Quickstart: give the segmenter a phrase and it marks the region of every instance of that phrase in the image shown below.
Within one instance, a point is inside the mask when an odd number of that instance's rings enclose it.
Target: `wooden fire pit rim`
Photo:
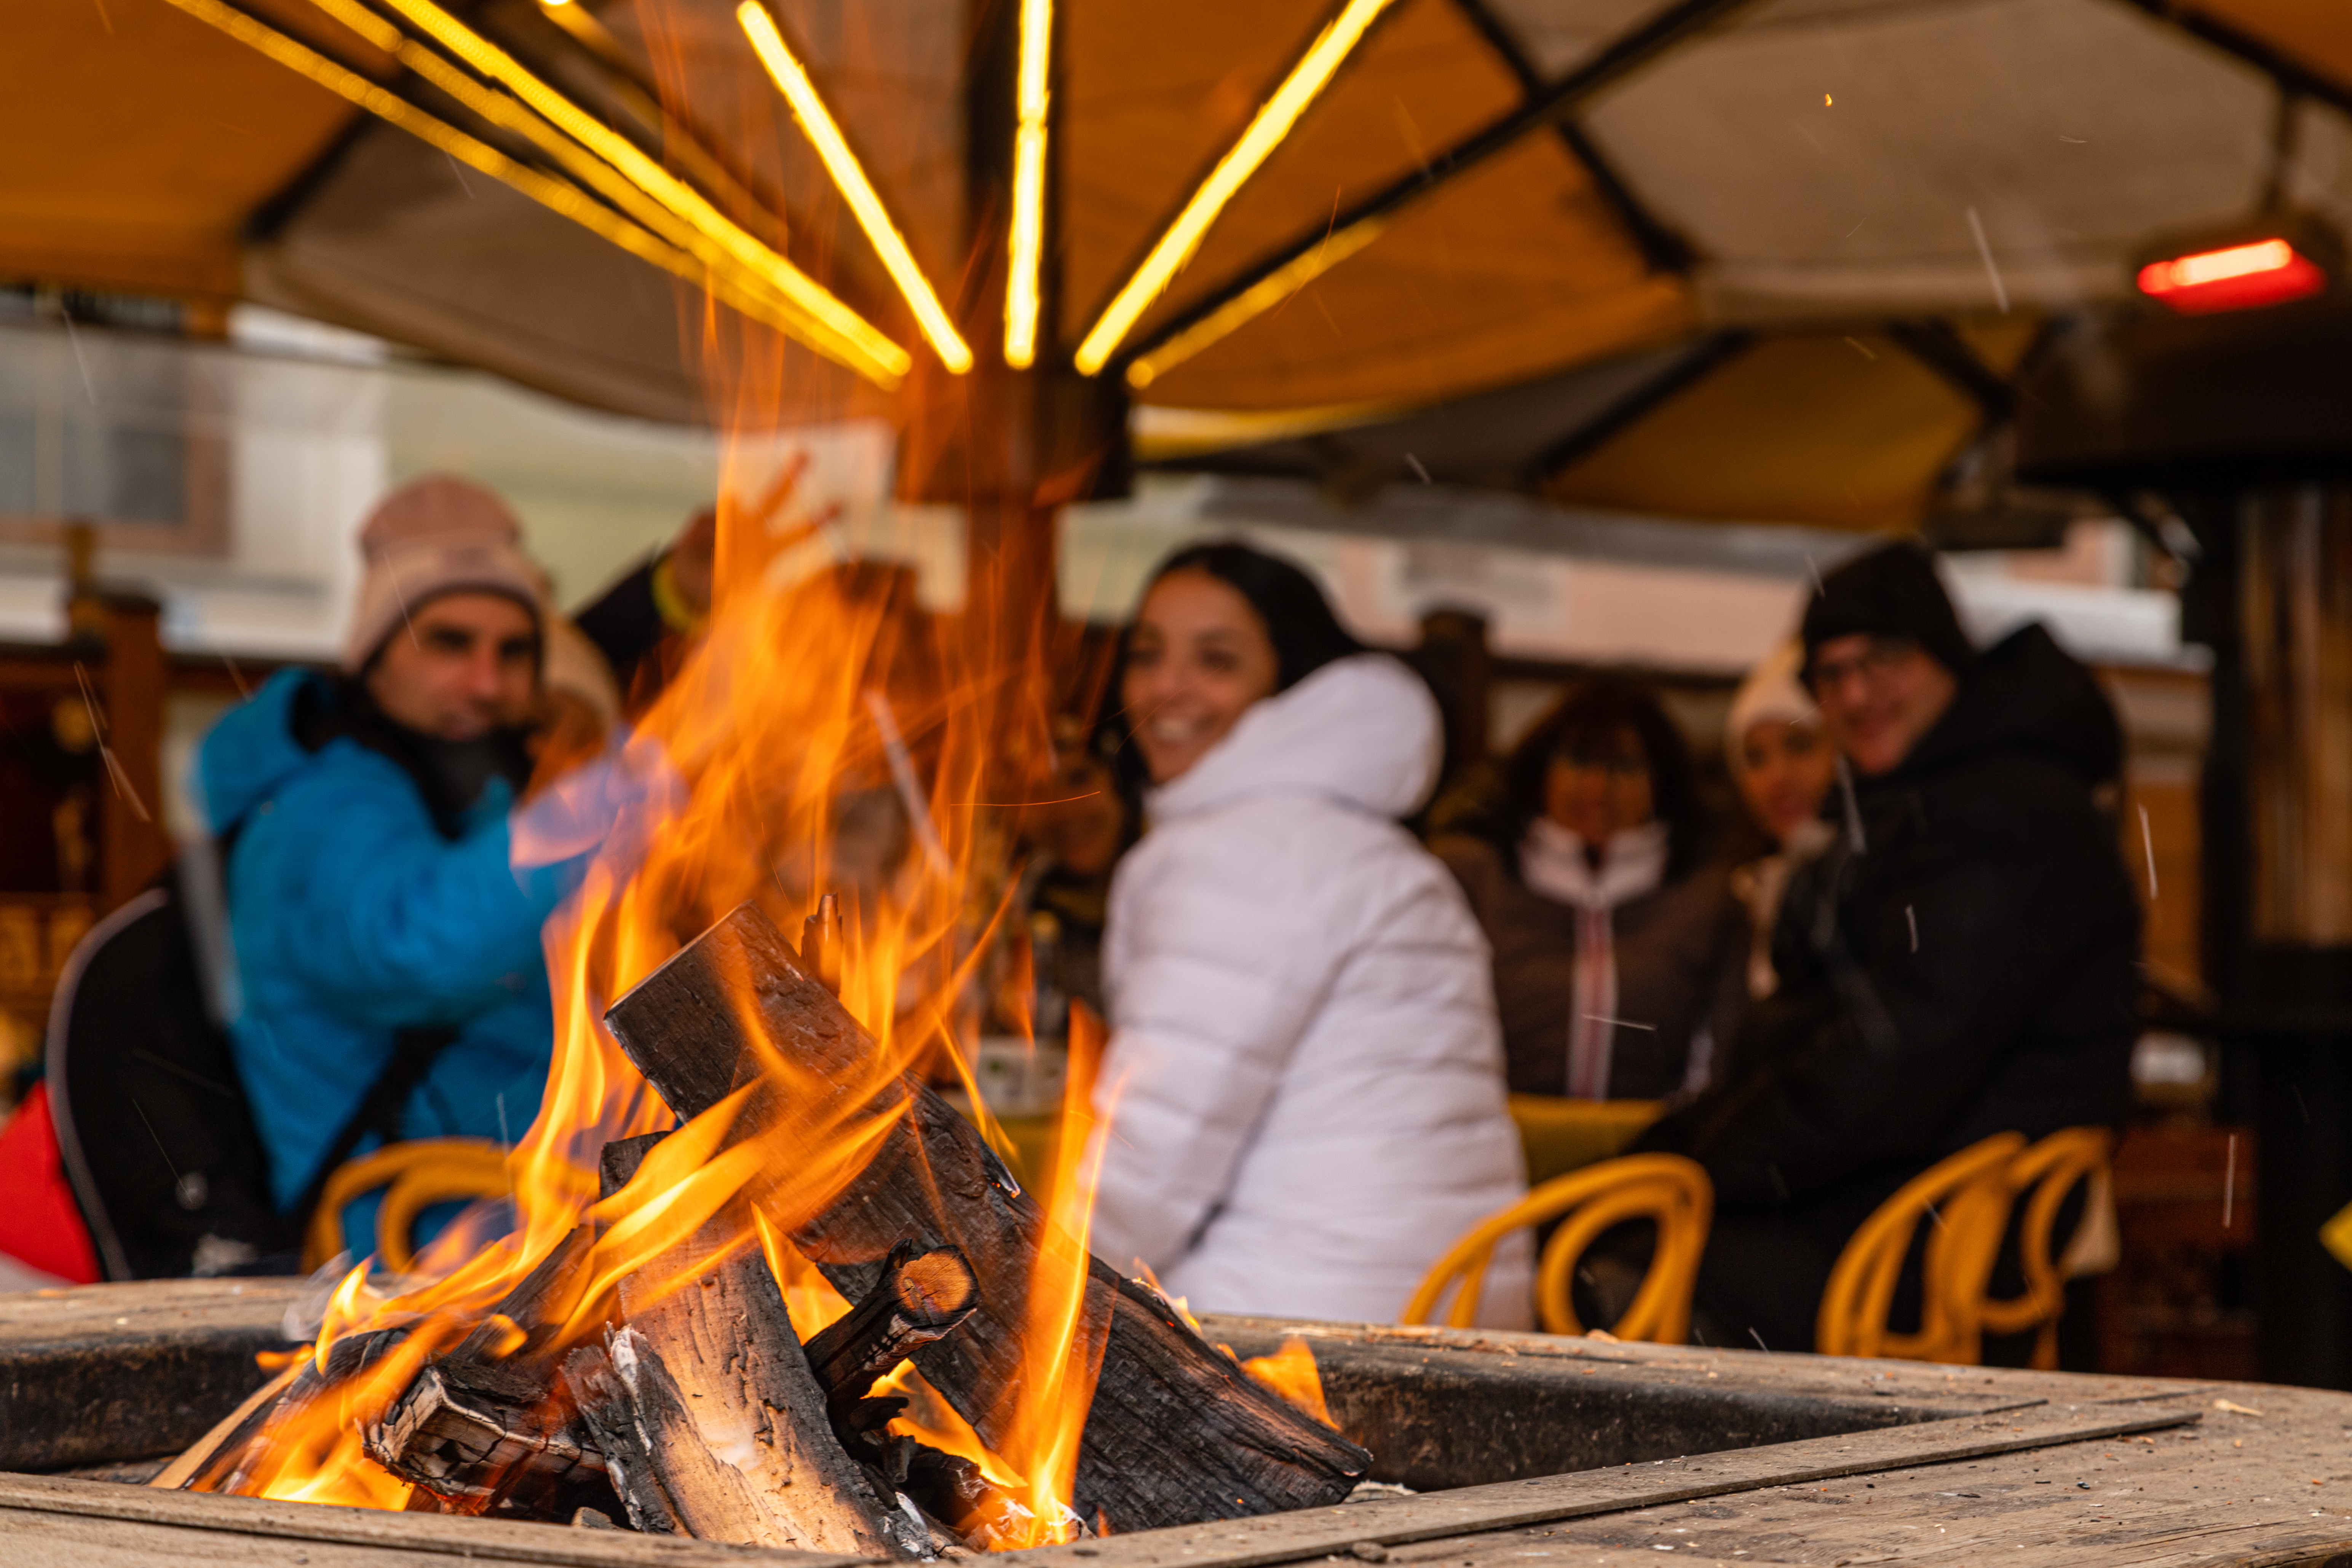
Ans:
[[[1013,1553],[1028,1568],[1259,1568],[1318,1558],[1366,1554],[1358,1547],[1388,1548],[1749,1491],[1760,1486],[1787,1486],[1944,1464],[2037,1448],[2098,1441],[2195,1425],[2203,1419],[2199,1410],[2120,1411],[2104,1403],[2035,1403],[1886,1428],[1549,1477],[1160,1530]],[[2135,1396],[2119,1404],[2143,1406],[2152,1398],[2193,1397],[2202,1390],[2191,1386],[2168,1394]]]
[[[617,1531],[568,1529],[554,1525],[170,1490],[104,1481],[0,1472],[0,1517],[11,1512],[49,1513],[251,1536],[567,1568],[609,1568],[652,1563],[690,1568],[723,1563],[737,1568],[748,1560],[789,1562],[793,1568],[843,1568],[870,1561],[860,1557],[772,1550]]]

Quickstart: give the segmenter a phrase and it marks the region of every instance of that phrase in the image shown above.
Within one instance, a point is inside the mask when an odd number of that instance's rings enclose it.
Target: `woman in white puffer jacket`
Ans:
[[[1486,946],[1453,878],[1399,825],[1435,784],[1441,752],[1440,714],[1423,683],[1393,658],[1362,652],[1297,567],[1229,542],[1184,550],[1160,568],[1127,637],[1119,700],[1132,735],[1122,756],[1149,773],[1148,832],[1117,869],[1104,957],[1113,1033],[1095,1087],[1097,1111],[1109,1119],[1094,1217],[1093,1250],[1117,1268],[1145,1264],[1196,1310],[1390,1322],[1438,1257],[1471,1226],[1525,1194],[1523,1155],[1508,1113]],[[1480,1312],[1495,1327],[1529,1321],[1529,1254],[1523,1235],[1498,1249]]]

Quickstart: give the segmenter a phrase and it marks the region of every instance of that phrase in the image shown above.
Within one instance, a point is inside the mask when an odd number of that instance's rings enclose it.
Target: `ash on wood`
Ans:
[[[853,1301],[870,1296],[893,1247],[909,1237],[925,1247],[956,1247],[972,1270],[979,1295],[968,1330],[915,1352],[923,1376],[992,1442],[1002,1440],[1028,1318],[1028,1289],[1045,1220],[968,1122],[921,1083],[902,1076],[872,1085],[873,1042],[756,907],[746,904],[712,928],[613,1006],[606,1022],[635,1064],[681,1119],[699,1114],[739,1087],[755,1084],[737,1128],[768,1126],[785,1117],[814,1122],[887,1119],[875,1155],[819,1215],[790,1228],[792,1241]],[[1081,1442],[1075,1500],[1082,1516],[1122,1531],[1325,1505],[1343,1498],[1370,1463],[1367,1453],[1255,1384],[1182,1324],[1156,1295],[1094,1261],[1074,1353],[1098,1360],[1100,1373]],[[747,1031],[739,1006],[757,1010],[760,1038]],[[782,1172],[754,1201],[773,1196],[793,1175]]]
[[[835,1435],[824,1391],[814,1377],[745,1205],[731,1205],[620,1285],[620,1301],[633,1338],[612,1348],[613,1367],[625,1384],[646,1380],[638,1403],[677,1391],[688,1425],[667,1439],[671,1446],[699,1448],[740,1483],[709,1480],[699,1467],[691,1472],[698,1496],[717,1488],[730,1528],[747,1533],[718,1533],[685,1515],[698,1538],[887,1557],[929,1555],[929,1539],[879,1490]],[[627,1184],[654,1138],[609,1144],[599,1166],[608,1194]],[[753,1514],[739,1517],[738,1493],[751,1500]],[[683,1505],[677,1485],[665,1482],[672,1502]]]
[[[611,1331],[604,1346],[572,1351],[562,1362],[561,1375],[605,1458],[609,1476],[634,1527],[641,1532],[778,1547],[788,1544],[740,1472],[720,1461],[704,1446],[682,1394],[643,1338],[625,1327]]]

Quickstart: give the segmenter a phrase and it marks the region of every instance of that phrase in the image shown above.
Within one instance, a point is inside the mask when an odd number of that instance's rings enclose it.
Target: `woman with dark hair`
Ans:
[[[1703,1087],[1742,1005],[1743,920],[1723,868],[1698,865],[1703,826],[1690,761],[1681,735],[1650,691],[1622,680],[1602,679],[1570,694],[1525,737],[1506,763],[1506,803],[1485,835],[1452,834],[1432,844],[1463,885],[1493,947],[1495,984],[1514,1092],[1597,1100],[1659,1100]]]
[[[1393,1321],[1428,1268],[1463,1232],[1524,1194],[1523,1163],[1507,1106],[1486,951],[1458,888],[1399,825],[1434,784],[1442,745],[1438,708],[1422,681],[1393,658],[1366,652],[1339,624],[1313,582],[1293,564],[1236,542],[1185,549],[1159,568],[1123,640],[1116,768],[1146,780],[1145,833],[1115,873],[1103,959],[1113,1031],[1095,1090],[1103,1134],[1092,1246],[1115,1265],[1137,1260],[1198,1309],[1358,1321]],[[1498,1326],[1528,1319],[1528,1258],[1523,1237],[1501,1250],[1485,1297]]]

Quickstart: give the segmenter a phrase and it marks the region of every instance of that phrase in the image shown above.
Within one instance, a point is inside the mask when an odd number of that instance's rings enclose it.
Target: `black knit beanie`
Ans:
[[[1847,561],[1826,575],[1806,608],[1801,632],[1808,679],[1820,647],[1826,642],[1854,634],[1910,638],[1955,676],[1967,670],[1977,653],[1963,629],[1927,551],[1909,542],[1897,542]]]

